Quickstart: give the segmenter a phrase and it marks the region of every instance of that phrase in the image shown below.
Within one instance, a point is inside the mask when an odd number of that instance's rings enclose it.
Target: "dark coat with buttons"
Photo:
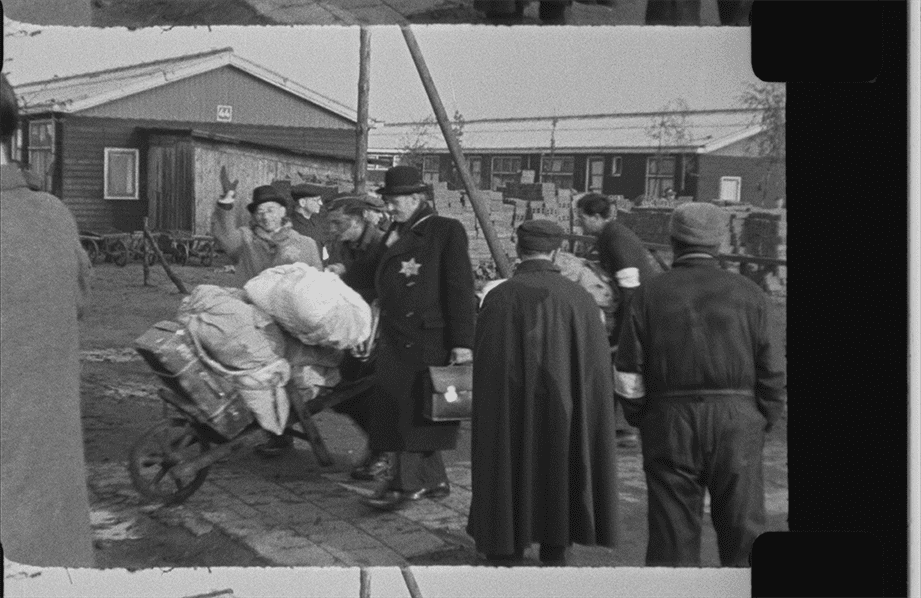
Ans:
[[[466,232],[459,221],[435,215],[428,206],[423,206],[405,227],[392,226],[383,243],[397,233],[400,237],[383,251],[375,278],[381,316],[376,365],[379,384],[369,441],[372,450],[391,451],[426,451],[454,449],[459,425],[455,422],[435,423],[422,418],[423,401],[431,395],[432,389],[427,367],[431,365],[447,365],[452,347],[473,347],[475,308],[474,283]]]

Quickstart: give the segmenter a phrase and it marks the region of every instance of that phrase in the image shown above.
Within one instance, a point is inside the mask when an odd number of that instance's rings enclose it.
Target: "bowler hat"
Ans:
[[[385,174],[384,185],[375,191],[382,196],[409,195],[414,193],[426,191],[429,187],[422,179],[420,171],[414,167],[401,165],[390,168]]]
[[[262,204],[269,202],[275,202],[287,209],[288,207],[288,202],[284,195],[274,187],[270,185],[265,185],[254,188],[253,192],[252,201],[247,207],[250,213],[254,213],[257,207]]]
[[[670,234],[672,238],[686,245],[700,247],[720,247],[727,230],[728,219],[726,213],[720,208],[711,203],[703,202],[691,202],[677,206],[672,214],[670,222]]]
[[[562,237],[565,233],[562,227],[550,220],[528,220],[521,224],[518,228],[516,233],[518,245],[523,249],[527,251],[550,252],[560,247],[562,243]]]

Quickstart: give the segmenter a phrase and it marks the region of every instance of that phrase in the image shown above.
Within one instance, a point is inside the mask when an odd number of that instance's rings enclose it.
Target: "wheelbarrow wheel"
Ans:
[[[129,473],[134,487],[145,498],[171,504],[179,504],[188,498],[202,486],[211,467],[206,467],[183,479],[178,479],[171,471],[174,467],[207,451],[210,447],[209,442],[199,436],[189,424],[178,424],[171,421],[163,421],[150,428],[132,447],[128,464]]]

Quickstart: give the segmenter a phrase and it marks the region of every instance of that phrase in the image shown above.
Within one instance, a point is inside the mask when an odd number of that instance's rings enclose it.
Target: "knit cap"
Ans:
[[[724,239],[728,222],[727,216],[723,210],[711,203],[701,202],[691,202],[677,206],[672,214],[670,224],[670,235],[674,239],[690,246],[719,247]]]

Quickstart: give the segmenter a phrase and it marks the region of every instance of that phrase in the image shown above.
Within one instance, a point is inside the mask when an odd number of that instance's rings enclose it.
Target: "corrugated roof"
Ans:
[[[157,127],[141,127],[146,132],[152,134],[188,135],[193,138],[201,139],[223,143],[252,147],[314,158],[324,158],[354,162],[354,155],[341,155],[307,149],[299,149],[275,144],[265,143],[193,128]]]
[[[234,54],[232,48],[228,47],[210,51],[111,69],[26,83],[16,86],[15,90],[25,114],[48,111],[73,113],[100,105],[176,81],[230,65],[353,122],[357,120],[356,111],[332,99],[312,91],[292,80]]]
[[[650,124],[664,115],[683,116],[688,139],[678,142],[666,139],[663,146],[675,151],[705,153],[757,134],[762,128],[754,124],[755,112],[749,110],[733,109],[729,110],[701,110],[678,113],[651,112],[522,118],[469,120],[464,123],[461,143],[465,152],[477,153],[516,152],[550,152],[551,145],[558,151],[581,153],[604,151],[646,151],[658,148],[658,142],[650,133]],[[374,127],[369,134],[369,151],[379,153],[400,152],[422,140],[426,148],[434,153],[447,152],[447,147],[437,123],[422,130],[417,123],[397,123]]]

